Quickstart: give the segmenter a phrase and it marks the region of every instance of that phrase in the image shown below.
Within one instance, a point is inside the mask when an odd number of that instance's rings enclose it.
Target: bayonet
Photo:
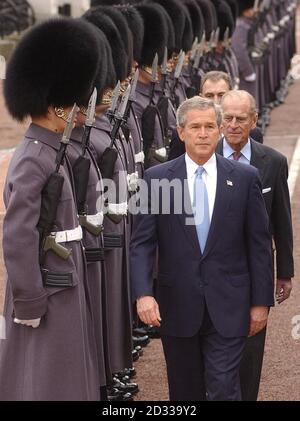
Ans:
[[[88,106],[86,113],[86,117],[84,130],[82,140],[82,156],[84,156],[87,148],[88,148],[91,129],[93,125],[95,117],[95,112],[97,97],[97,90],[95,87],[89,101]]]
[[[72,110],[69,114],[67,119],[67,123],[61,140],[60,142],[64,144],[68,144],[70,139],[71,133],[73,129],[75,121],[76,116],[78,111],[78,108],[76,104],[74,104]]]
[[[165,47],[163,61],[161,67],[161,74],[163,75],[167,75],[167,66],[168,56],[168,52],[167,47]]]
[[[259,9],[259,4],[260,0],[255,0],[253,8],[254,13],[256,13]]]
[[[131,81],[130,85],[131,87],[130,92],[129,101],[133,102],[135,99],[135,93],[137,84],[139,77],[139,69],[136,69],[135,73]]]
[[[211,33],[208,45],[208,49],[210,52],[213,46],[213,43],[215,34],[215,30],[212,30]]]
[[[175,69],[174,76],[175,80],[178,80],[181,74],[185,58],[185,53],[181,50],[177,64]]]
[[[190,58],[191,62],[195,62],[194,61],[197,51],[198,41],[198,37],[195,37],[195,39],[192,47],[191,54]]]
[[[75,120],[78,110],[78,108],[76,104],[74,104],[72,110],[69,114],[66,121],[67,123],[63,133],[63,135],[60,141],[60,148],[57,154],[55,162],[56,164],[56,171],[58,174],[61,165],[63,165],[63,163],[65,155],[66,148],[69,143],[70,137],[74,126]]]
[[[229,27],[226,27],[226,29],[224,33],[224,37],[223,44],[225,48],[229,48]]]
[[[220,27],[217,27],[217,28],[214,35],[214,47],[216,47],[219,41],[220,35]]]
[[[96,104],[97,98],[97,91],[96,87],[95,87],[89,101],[85,123],[85,126],[92,127],[93,123],[94,123],[95,113]]]
[[[129,101],[129,99],[131,91],[131,85],[128,85],[120,103],[117,113],[117,118],[122,119],[124,118],[125,113],[128,101]]]
[[[193,68],[196,72],[198,69],[200,64],[200,60],[202,55],[202,52],[200,47],[198,47],[196,53],[193,65]]]
[[[156,53],[154,58],[153,60],[152,67],[151,78],[151,82],[155,84],[157,80],[157,76],[158,62],[158,54]]]

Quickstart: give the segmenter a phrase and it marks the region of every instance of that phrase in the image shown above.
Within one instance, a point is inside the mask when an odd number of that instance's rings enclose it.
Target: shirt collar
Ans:
[[[225,138],[224,136],[223,139],[223,156],[226,158],[230,158],[233,153],[235,152],[228,143]],[[250,162],[251,158],[251,143],[249,138],[248,137],[248,141],[241,150],[241,154]]]
[[[190,178],[194,176],[197,169],[198,169],[199,165],[192,160],[186,152],[185,154],[185,158],[187,173],[187,177]],[[216,156],[217,155],[213,154],[208,161],[204,164],[202,166],[207,174],[210,176],[211,175],[216,171],[217,165],[216,160]]]

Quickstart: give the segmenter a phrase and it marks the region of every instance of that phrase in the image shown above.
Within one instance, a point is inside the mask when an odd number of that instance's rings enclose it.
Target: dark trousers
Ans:
[[[265,342],[266,334],[266,328],[265,328],[253,337],[247,338],[245,347],[240,367],[240,378],[242,398],[243,401],[256,401],[257,399],[259,388],[263,359]]]
[[[239,379],[239,367],[246,339],[245,337],[231,338],[222,337],[215,329],[206,310],[204,316],[203,322],[200,330],[195,336],[186,338],[167,336],[161,336],[166,361],[169,387],[170,401],[236,400],[241,400],[241,395]]]

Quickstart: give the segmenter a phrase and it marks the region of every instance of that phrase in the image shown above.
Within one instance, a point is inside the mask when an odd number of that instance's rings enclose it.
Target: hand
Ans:
[[[282,302],[288,298],[289,298],[292,288],[292,282],[290,278],[281,278],[276,280],[276,300],[278,304],[282,303]]]
[[[41,318],[34,319],[28,320],[23,320],[16,318],[14,318],[14,321],[15,323],[25,325],[33,328],[37,328],[39,326]]]
[[[145,324],[152,325],[158,327],[159,327],[161,321],[158,303],[156,301],[152,296],[143,296],[145,297],[138,298],[137,301],[137,312],[139,317]]]
[[[268,307],[264,306],[252,306],[250,310],[250,325],[248,337],[254,336],[255,335],[265,327],[267,323],[268,313]]]

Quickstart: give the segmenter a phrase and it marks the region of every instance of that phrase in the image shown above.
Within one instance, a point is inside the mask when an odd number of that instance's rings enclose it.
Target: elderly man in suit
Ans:
[[[174,160],[150,169],[145,174],[146,187],[154,186],[148,197],[142,190],[142,202],[148,202],[136,217],[131,246],[131,274],[133,298],[137,303],[138,316],[146,323],[159,326],[167,365],[170,400],[203,400],[202,385],[204,380],[207,400],[240,400],[239,367],[247,335],[253,335],[265,327],[267,321],[268,307],[273,305],[272,265],[267,213],[264,204],[257,170],[216,155],[215,150],[220,134],[221,114],[219,108],[211,101],[197,96],[184,102],[177,111],[178,132],[186,147],[186,154]],[[159,250],[158,281],[155,298],[153,292],[152,271],[157,245]],[[155,187],[155,182],[174,183],[177,188],[170,188],[170,195],[166,201],[166,191]],[[169,202],[169,211],[165,211],[162,205]],[[179,204],[184,205],[181,212]]]
[[[224,134],[215,151],[229,159],[238,160],[242,163],[251,165],[258,169],[262,185],[262,191],[269,218],[269,224],[276,252],[276,299],[279,304],[289,297],[292,287],[291,279],[294,275],[293,252],[293,239],[290,200],[287,181],[288,173],[288,166],[286,157],[271,148],[253,141],[249,132],[256,125],[257,117],[255,99],[247,91],[231,91],[223,96],[221,104],[223,111],[222,133]],[[256,335],[247,340],[244,356],[241,365],[241,384],[243,400],[257,400],[263,357],[266,329],[264,329]]]

